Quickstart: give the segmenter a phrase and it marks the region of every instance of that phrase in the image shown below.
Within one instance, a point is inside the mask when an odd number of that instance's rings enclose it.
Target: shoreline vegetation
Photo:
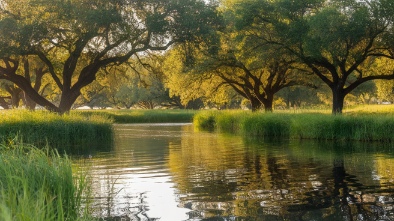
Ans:
[[[88,176],[85,172],[74,173],[70,159],[66,156],[60,156],[57,151],[48,148],[40,149],[30,145],[21,143],[16,143],[12,145],[0,144],[0,220],[6,221],[21,220],[92,220],[90,205],[89,201],[90,197],[90,185]]]
[[[103,116],[96,115],[84,116],[78,113],[73,113],[62,115],[45,111],[10,110],[5,111],[1,111],[0,126],[0,142],[6,144],[13,144],[16,139],[39,147],[47,145],[67,152],[82,147],[89,147],[93,146],[111,144],[113,139],[112,124],[112,120]]]
[[[84,116],[90,116],[94,115],[99,116],[103,116],[104,118],[111,119],[113,123],[123,124],[134,123],[188,123],[193,121],[193,117],[198,112],[194,110],[76,110],[75,112],[80,114]]]
[[[379,109],[375,111],[366,111],[362,109],[353,109],[342,115],[334,115],[310,111],[306,112],[290,113],[286,111],[275,113],[254,113],[243,111],[208,111],[200,112],[195,115],[193,123],[197,130],[207,130],[235,134],[254,138],[273,139],[309,139],[322,140],[345,141],[363,141],[367,142],[372,141],[393,142],[394,126],[394,115],[391,109],[389,110]]]
[[[196,130],[208,130],[236,134],[258,138],[271,139],[298,139],[374,141],[393,142],[394,122],[394,105],[364,105],[345,109],[343,115],[331,115],[330,109],[305,109],[277,110],[273,113],[267,113],[238,110],[202,110],[198,111],[192,110],[74,110],[68,114],[60,115],[46,111],[8,110],[0,111],[0,142],[13,144],[15,138],[36,146],[43,146],[47,145],[67,152],[74,149],[103,145],[110,146],[113,141],[112,123],[194,123]]]
[[[21,140],[25,143],[28,143],[39,147],[47,145],[58,149],[60,153],[64,152],[71,153],[75,151],[90,151],[86,149],[91,147],[98,148],[111,146],[113,141],[113,135],[112,124],[119,123],[191,123],[196,112],[191,110],[74,110],[67,114],[61,115],[43,110],[32,111],[24,110],[0,110],[0,143],[7,144],[12,144],[17,140]]]

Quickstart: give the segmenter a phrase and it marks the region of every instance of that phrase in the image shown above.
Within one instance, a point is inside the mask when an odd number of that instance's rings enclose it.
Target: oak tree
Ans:
[[[384,0],[378,1],[362,1],[352,0],[348,1],[334,0],[318,0],[296,1],[287,0],[265,1],[251,1],[237,4],[238,18],[237,27],[241,30],[247,31],[250,41],[281,46],[293,54],[330,88],[332,93],[332,114],[342,113],[343,105],[345,97],[356,88],[367,81],[379,79],[394,79],[393,68],[387,71],[371,68],[373,63],[378,59],[390,63],[393,59],[393,19],[392,12],[394,7],[391,1]]]
[[[9,72],[0,72],[0,78],[13,82],[38,104],[49,110],[60,113],[68,112],[73,104],[80,95],[83,88],[93,82],[99,70],[109,65],[125,63],[133,56],[149,51],[155,51],[166,50],[175,43],[189,41],[199,41],[210,34],[210,28],[215,22],[216,14],[213,7],[201,0],[185,0],[181,1],[173,0],[102,0],[98,1],[82,0],[69,1],[57,0],[3,0],[0,6],[0,57],[17,61],[7,63],[2,67],[14,69],[20,66],[16,57],[29,55],[38,57],[46,66],[51,77],[61,92],[58,104],[50,101],[39,94],[28,80],[21,74]]]

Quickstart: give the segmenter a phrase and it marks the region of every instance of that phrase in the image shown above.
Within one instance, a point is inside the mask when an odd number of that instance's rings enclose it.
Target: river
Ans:
[[[115,139],[112,150],[91,152],[89,157],[73,161],[76,166],[89,169],[92,176],[95,216],[111,220],[158,220],[162,221],[201,220],[249,220],[253,221],[264,220],[394,220],[394,148],[389,145],[380,144],[304,141],[261,141],[223,134],[207,132],[195,132],[192,124],[130,124],[126,125],[114,125]]]

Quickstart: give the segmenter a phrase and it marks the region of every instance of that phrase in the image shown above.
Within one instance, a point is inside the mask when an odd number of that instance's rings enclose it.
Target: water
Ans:
[[[394,148],[380,144],[343,143],[306,141],[279,141],[263,142],[239,137],[207,132],[195,132],[191,124],[136,124],[132,125],[115,125],[115,142],[113,151],[95,152],[90,158],[74,161],[78,166],[88,167],[93,175],[93,188],[96,216],[111,220],[158,220],[162,221],[199,220],[394,220]]]

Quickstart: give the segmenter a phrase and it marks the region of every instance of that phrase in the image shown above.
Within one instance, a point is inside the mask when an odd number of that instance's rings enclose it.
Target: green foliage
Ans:
[[[1,6],[0,26],[7,30],[13,27],[12,34],[3,37],[4,32],[0,32],[0,61],[0,78],[12,81],[28,94],[31,99],[41,106],[54,112],[63,113],[67,112],[71,109],[73,104],[81,94],[81,90],[95,80],[98,72],[103,69],[113,65],[117,66],[128,61],[131,57],[154,51],[164,51],[176,43],[192,42],[196,44],[205,40],[210,40],[209,36],[213,33],[212,27],[216,21],[217,16],[214,5],[209,5],[201,0],[166,0],[144,1],[113,0],[90,1],[83,0],[71,1],[49,0],[21,0],[16,2],[12,0],[3,0]],[[60,95],[57,102],[54,102],[33,89],[29,78],[19,64],[25,54],[35,58],[45,65],[50,73],[51,83],[57,88]],[[17,69],[21,74],[15,74]],[[13,61],[9,61],[11,57]]]
[[[0,111],[0,138],[1,142],[11,144],[14,142],[15,136],[27,143],[34,144],[38,146],[44,146],[47,144],[54,147],[68,151],[76,150],[80,147],[88,148],[93,146],[104,145],[110,146],[112,142],[112,132],[111,119],[96,115],[85,116],[73,113],[60,116],[56,114],[45,111],[36,111],[36,112],[16,110],[10,111]]]
[[[196,64],[192,67],[188,67],[187,63],[187,59],[184,54],[189,53],[183,48],[178,47],[170,51],[166,55],[166,57],[163,63],[163,72],[165,76],[164,82],[169,91],[169,95],[172,97],[179,97],[182,106],[186,107],[194,101],[200,100],[207,106],[219,108],[224,107],[232,103],[233,101],[238,99],[233,89],[227,85],[223,84],[223,80],[209,72],[203,72],[208,68],[206,64]],[[201,60],[196,59],[198,55],[193,55],[196,62]],[[190,53],[198,53],[196,50]]]
[[[283,49],[297,58],[303,65],[296,67],[304,70],[307,76],[312,73],[331,89],[333,109],[333,114],[342,113],[344,98],[362,84],[375,79],[393,79],[393,46],[392,42],[393,22],[392,16],[387,16],[393,5],[384,0],[368,2],[352,0],[348,1],[335,1],[321,0],[299,1],[288,0],[272,1],[258,1],[253,0],[245,2],[235,1],[231,10],[236,14],[232,17],[235,23],[242,23],[237,28],[239,33],[247,33],[244,45],[256,45],[256,51],[258,46],[273,45]],[[386,63],[390,65],[374,65],[377,63]]]
[[[0,145],[0,219],[5,221],[18,220],[23,221],[56,220],[60,221],[67,220],[88,220],[89,216],[89,202],[85,200],[89,198],[89,185],[86,174],[81,174],[77,176],[73,175],[71,161],[66,157],[60,157],[56,151],[44,150],[40,150],[34,147],[27,145],[18,143],[13,145]]]
[[[378,81],[376,82],[377,90],[377,94],[378,98],[382,101],[385,101],[394,102],[394,81]]]

